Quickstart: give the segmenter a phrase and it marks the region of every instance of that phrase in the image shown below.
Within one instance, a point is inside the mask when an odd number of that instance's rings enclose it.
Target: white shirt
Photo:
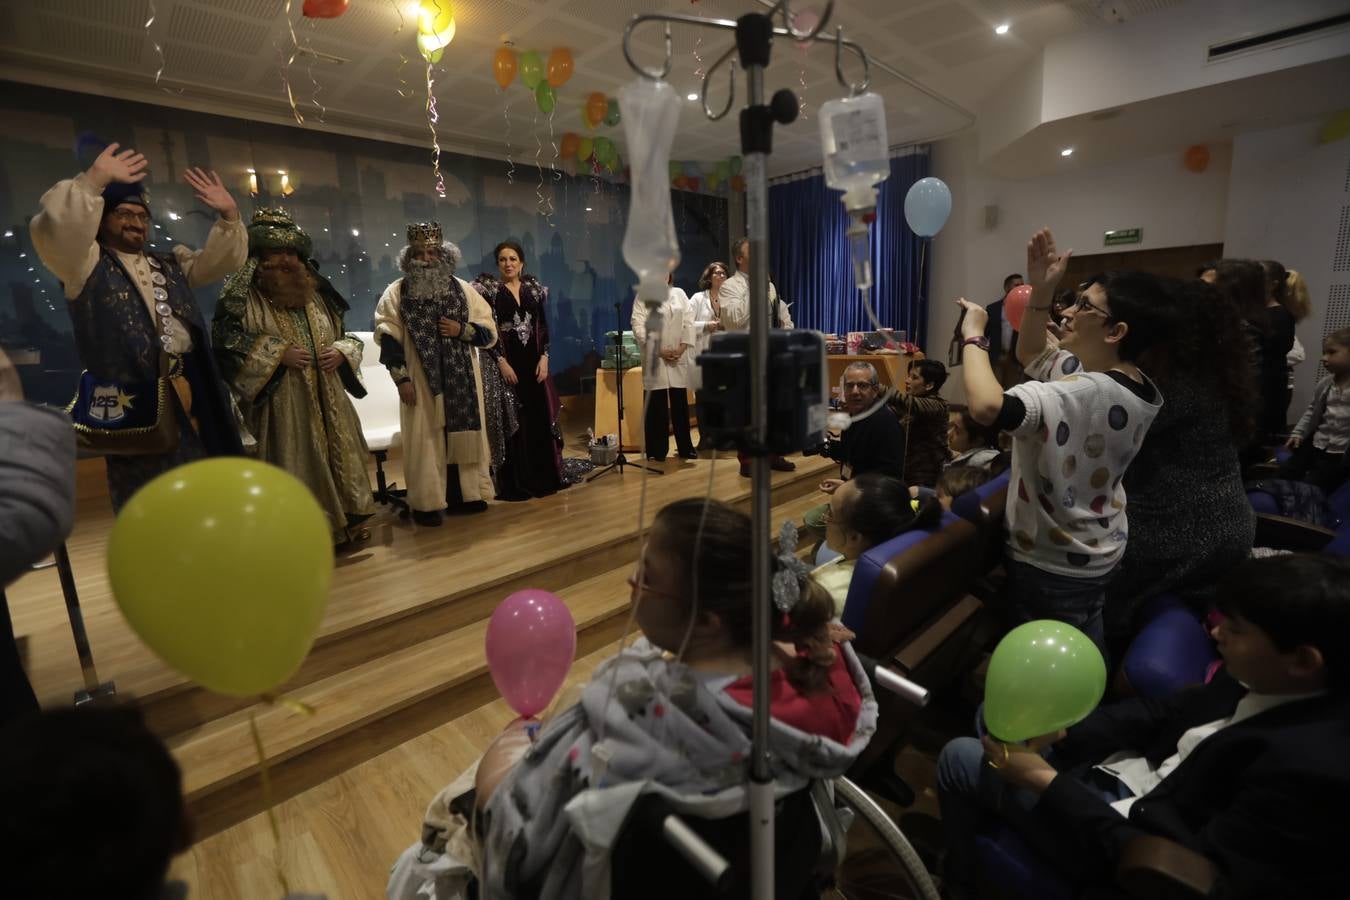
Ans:
[[[721,308],[721,320],[727,331],[746,330],[750,327],[749,290],[748,277],[745,272],[738,272],[725,281],[719,290],[719,301]],[[771,307],[779,310],[777,328],[795,328],[786,301],[779,303],[775,286],[770,282],[768,288],[768,295]]]
[[[1250,692],[1237,703],[1232,716],[1193,727],[1182,734],[1178,741],[1177,751],[1154,768],[1147,758],[1124,751],[1111,756],[1095,767],[1114,776],[1133,792],[1133,796],[1109,804],[1123,816],[1128,816],[1131,806],[1140,798],[1155,788],[1178,767],[1200,743],[1222,729],[1284,704],[1317,696],[1320,692],[1304,694],[1262,694]]]
[[[689,299],[693,309],[696,344],[695,353],[708,349],[714,329],[720,322],[720,316],[714,313],[710,291],[705,290],[698,292]],[[719,290],[719,309],[721,294]]]
[[[670,287],[666,301],[658,307],[664,323],[660,336],[660,350],[676,349],[684,343],[689,346],[676,362],[672,363],[655,354],[654,362],[648,362],[647,348],[649,307],[643,302],[634,302],[631,323],[635,340],[644,353],[643,388],[649,391],[672,388],[685,389],[689,386],[689,377],[695,345],[694,308],[686,293],[678,287]]]
[[[1313,437],[1312,443],[1315,449],[1334,454],[1345,452],[1350,444],[1350,388],[1342,388],[1333,381],[1327,393],[1324,415]]]

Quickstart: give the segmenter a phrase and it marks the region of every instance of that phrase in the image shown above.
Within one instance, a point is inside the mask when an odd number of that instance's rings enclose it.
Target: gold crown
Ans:
[[[439,223],[435,222],[417,223],[408,225],[407,234],[409,245],[414,248],[435,247],[439,248],[443,243],[442,229]]]

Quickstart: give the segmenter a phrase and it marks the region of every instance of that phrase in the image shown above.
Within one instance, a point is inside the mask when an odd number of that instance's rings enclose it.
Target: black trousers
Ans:
[[[38,703],[21,663],[4,592],[0,590],[0,725],[15,718],[38,710]]]
[[[1312,446],[1312,436],[1306,437],[1303,444],[1280,469],[1278,477],[1315,484],[1328,496],[1350,477],[1350,464],[1345,453],[1332,454]]]
[[[648,457],[663,460],[669,454],[669,423],[673,421],[677,449],[679,453],[688,455],[694,452],[689,422],[689,410],[686,388],[671,388],[647,392],[646,415],[644,420],[645,452]]]

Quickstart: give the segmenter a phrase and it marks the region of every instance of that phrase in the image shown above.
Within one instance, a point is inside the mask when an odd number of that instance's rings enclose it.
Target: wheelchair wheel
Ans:
[[[833,887],[822,894],[823,898],[842,898],[856,900],[939,900],[939,893],[918,854],[886,812],[862,788],[841,776],[834,781],[835,805],[853,812],[853,820],[846,833],[846,855],[836,870]]]

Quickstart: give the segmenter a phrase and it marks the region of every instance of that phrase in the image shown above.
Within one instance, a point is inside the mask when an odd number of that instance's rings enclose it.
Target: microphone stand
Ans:
[[[622,448],[624,414],[623,383],[626,370],[622,368],[623,354],[622,301],[614,303],[617,326],[614,339],[615,351],[616,401],[618,448],[615,462],[593,472],[586,479],[587,484],[612,471],[617,470],[621,473],[625,467],[635,468],[659,475],[666,474],[663,470],[650,466],[632,462],[627,459]]]

